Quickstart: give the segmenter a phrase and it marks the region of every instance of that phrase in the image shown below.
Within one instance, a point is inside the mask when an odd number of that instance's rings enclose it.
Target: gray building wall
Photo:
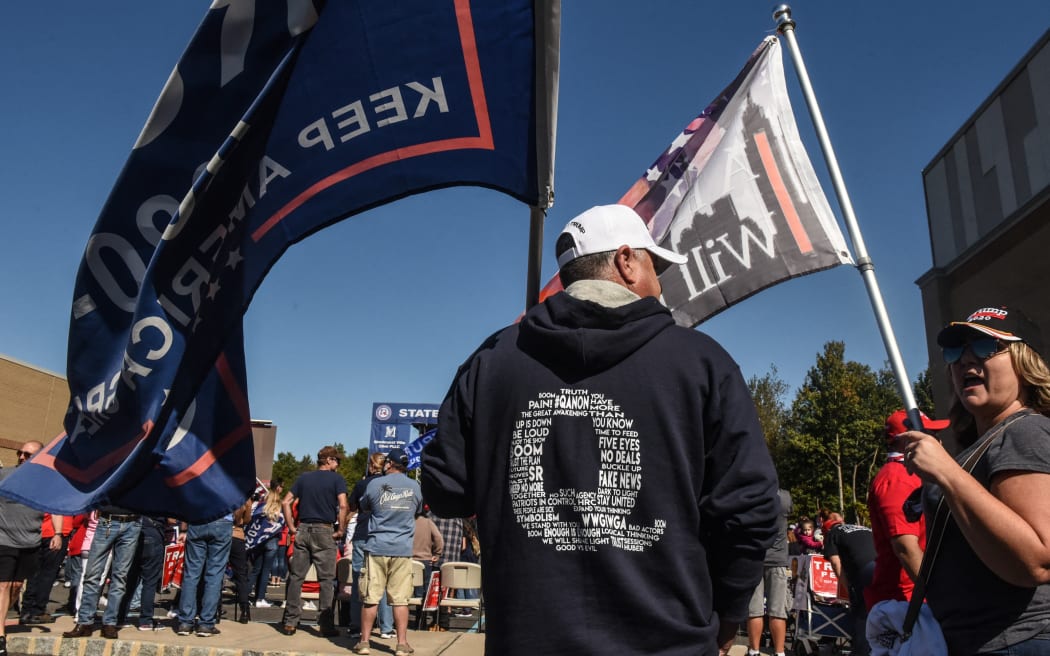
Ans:
[[[1023,216],[1034,202],[1044,199],[1050,182],[1050,36],[1049,31],[975,114],[956,134],[923,172],[934,264],[934,268],[949,268],[960,259],[965,259],[970,249],[977,248]]]
[[[938,416],[946,415],[953,398],[935,339],[938,332],[948,322],[965,318],[969,312],[986,305],[1005,305],[1028,316],[1042,330],[1035,346],[1047,358],[1045,338],[1050,322],[1050,306],[1046,299],[1045,283],[1050,280],[1050,31],[1046,33],[923,171],[933,262],[934,266],[917,281],[922,294],[931,373]]]

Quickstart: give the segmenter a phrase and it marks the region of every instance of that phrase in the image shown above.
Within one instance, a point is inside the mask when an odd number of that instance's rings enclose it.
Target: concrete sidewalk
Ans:
[[[8,649],[10,653],[57,656],[282,656],[317,655],[347,656],[356,640],[345,635],[333,638],[320,637],[315,627],[303,627],[293,636],[286,636],[278,632],[275,625],[253,622],[246,624],[225,621],[220,624],[221,634],[205,638],[176,635],[170,626],[151,632],[144,632],[132,627],[121,629],[118,639],[110,640],[100,638],[97,631],[91,638],[63,638],[61,633],[74,627],[72,618],[65,615],[52,624],[32,627],[8,626]],[[456,632],[409,631],[409,642],[415,650],[415,656],[484,656],[484,634]],[[378,656],[394,653],[396,640],[372,637],[371,654]],[[731,656],[745,656],[746,648],[739,643],[731,651]]]
[[[358,639],[349,637],[345,627],[341,627],[341,635],[333,638],[322,637],[316,627],[316,611],[304,611],[298,631],[291,637],[278,632],[282,611],[279,605],[283,590],[271,587],[270,599],[276,600],[272,608],[252,609],[252,620],[244,624],[233,621],[234,611],[231,595],[223,594],[224,619],[218,625],[221,634],[209,637],[179,636],[174,632],[175,620],[164,617],[173,604],[173,591],[158,594],[158,604],[154,619],[158,629],[151,631],[139,631],[135,625],[121,628],[117,639],[109,640],[101,637],[97,625],[94,635],[88,638],[63,638],[62,633],[73,628],[74,618],[59,611],[69,592],[60,585],[55,585],[48,609],[56,618],[48,625],[19,626],[16,614],[11,613],[6,620],[8,651],[12,654],[25,654],[59,656],[279,656],[318,655],[347,656]],[[484,656],[485,634],[453,630],[445,631],[409,630],[408,641],[415,650],[414,656]],[[393,655],[396,639],[382,639],[374,632],[371,639],[371,651],[374,656]],[[744,656],[746,640],[739,636],[730,656]]]
[[[357,640],[345,636],[327,638],[320,636],[315,627],[301,627],[294,636],[286,636],[278,632],[276,625],[257,622],[243,624],[227,621],[220,622],[221,634],[205,638],[176,635],[170,625],[148,633],[132,627],[121,629],[117,640],[102,639],[97,632],[91,638],[63,638],[61,634],[74,626],[73,618],[63,615],[52,624],[28,627],[19,626],[9,620],[8,631],[8,649],[10,653],[55,656],[283,656],[318,655],[347,656]],[[456,632],[409,631],[409,643],[415,650],[414,656],[484,656],[484,634]],[[393,655],[396,639],[380,639],[374,635],[371,641],[371,651],[374,656]],[[731,656],[745,656],[746,648],[739,642],[730,652]]]
[[[219,624],[220,634],[206,638],[176,635],[171,626],[147,632],[131,627],[121,629],[117,640],[101,639],[97,630],[91,638],[62,638],[62,632],[73,628],[73,617],[61,616],[52,624],[27,627],[8,621],[8,651],[12,653],[60,656],[294,656],[301,654],[326,654],[346,656],[357,640],[349,638],[344,630],[342,637],[323,638],[313,626],[302,627],[291,637],[278,632],[276,625],[258,622],[240,623],[224,621]],[[481,656],[484,652],[484,634],[453,632],[410,631],[408,640],[415,650],[415,656]],[[373,637],[371,644],[372,655],[394,654],[396,640]]]
[[[283,587],[273,585],[267,593],[274,605],[267,608],[251,608],[251,621],[242,624],[233,620],[236,614],[232,595],[225,590],[222,599],[223,617],[217,627],[221,634],[207,637],[179,636],[173,631],[176,621],[167,614],[174,606],[175,588],[158,593],[153,621],[157,628],[151,632],[137,629],[138,615],[129,613],[129,626],[122,627],[116,640],[101,638],[98,620],[93,637],[87,638],[63,638],[62,633],[73,628],[75,619],[62,611],[70,591],[59,584],[52,588],[48,611],[56,618],[53,623],[28,626],[18,625],[17,613],[11,612],[6,619],[8,651],[12,654],[36,654],[60,656],[235,656],[319,654],[346,656],[359,639],[348,637],[346,627],[339,627],[341,636],[330,638],[321,636],[316,625],[317,611],[304,610],[298,630],[292,637],[278,632],[282,616]],[[416,656],[481,656],[484,652],[484,635],[462,631],[421,631],[409,631],[408,643],[414,647]],[[395,653],[396,639],[379,639],[378,631],[372,634],[371,649],[376,656]]]

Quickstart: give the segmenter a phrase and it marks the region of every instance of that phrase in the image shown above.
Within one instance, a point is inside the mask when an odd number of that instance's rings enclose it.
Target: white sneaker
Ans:
[[[391,632],[389,633],[385,633],[381,632],[380,634],[380,638],[385,639],[392,639],[396,637],[396,633]]]
[[[304,610],[313,611],[317,610],[317,605],[311,600],[307,600],[304,604],[302,608]]]
[[[264,599],[260,599],[255,602],[255,608],[269,608],[273,606],[270,603]]]
[[[176,610],[169,610],[166,615],[168,619],[172,619],[178,617],[178,614]]]

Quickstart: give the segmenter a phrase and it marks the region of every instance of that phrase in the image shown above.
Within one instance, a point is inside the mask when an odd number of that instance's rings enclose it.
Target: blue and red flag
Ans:
[[[546,207],[551,193],[560,0],[268,0],[215,2],[167,82],[97,222],[75,282],[67,372],[72,399],[63,433],[0,486],[0,493],[46,511],[69,515],[107,503],[197,521],[218,517],[243,502],[256,484],[241,319],[265,273],[290,245],[339,220],[403,196],[452,185],[480,185],[502,191],[530,205]]]

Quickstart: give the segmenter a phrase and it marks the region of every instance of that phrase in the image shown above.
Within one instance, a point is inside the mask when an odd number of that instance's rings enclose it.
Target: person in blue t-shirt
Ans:
[[[416,514],[422,510],[422,495],[418,483],[407,476],[408,456],[402,449],[394,448],[387,454],[383,475],[370,480],[361,499],[361,509],[368,512],[368,535],[365,545],[365,559],[360,578],[361,597],[363,604],[361,620],[361,639],[351,650],[357,654],[370,654],[368,638],[377,614],[377,605],[385,593],[393,610],[395,631],[397,636],[396,656],[406,656],[413,652],[407,641],[408,603],[413,591],[411,562]]]

